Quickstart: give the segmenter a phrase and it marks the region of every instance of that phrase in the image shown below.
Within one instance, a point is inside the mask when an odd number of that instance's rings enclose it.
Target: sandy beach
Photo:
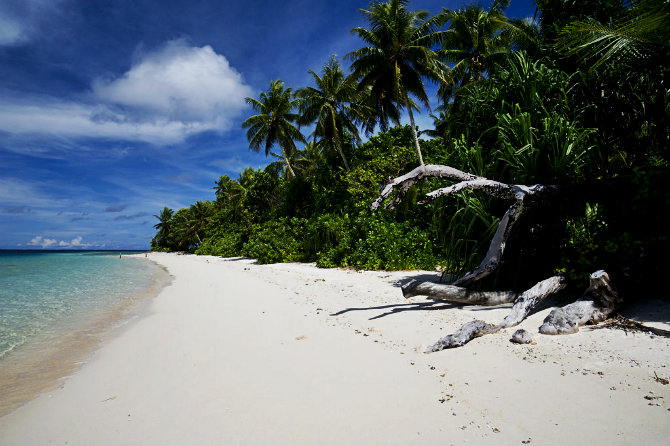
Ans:
[[[147,258],[165,267],[174,278],[139,316],[103,344],[79,371],[63,380],[59,387],[43,394],[0,419],[0,445],[283,444],[409,444],[668,445],[670,440],[670,387],[657,378],[670,379],[670,339],[639,332],[586,328],[571,336],[542,336],[536,331],[551,308],[568,302],[551,299],[519,326],[474,340],[462,348],[424,355],[425,347],[474,318],[498,323],[510,308],[462,307],[419,297],[404,300],[398,286],[411,278],[437,279],[440,274],[423,271],[377,272],[318,268],[309,264],[257,265],[253,260],[152,253]],[[670,330],[670,301],[651,301],[624,310],[625,316]],[[508,340],[518,327],[533,333],[536,345],[517,345]]]

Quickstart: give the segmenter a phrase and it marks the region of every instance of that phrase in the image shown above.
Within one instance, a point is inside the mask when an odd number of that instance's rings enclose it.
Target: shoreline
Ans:
[[[666,444],[670,433],[670,387],[655,380],[654,375],[670,379],[670,339],[612,329],[584,329],[570,336],[542,336],[536,331],[551,307],[565,303],[552,299],[519,326],[475,340],[461,348],[430,354],[422,353],[426,346],[472,319],[502,320],[510,306],[492,308],[464,307],[417,297],[404,300],[398,285],[414,277],[437,278],[440,274],[422,271],[391,272],[320,269],[308,264],[257,265],[252,260],[154,253],[148,258],[168,269],[173,278],[135,322],[104,342],[85,365],[54,388],[0,419],[0,444],[144,444],[148,443],[213,444],[568,444]],[[670,303],[660,302],[635,309],[632,318],[643,316],[646,324],[670,327]],[[532,333],[537,345],[515,345],[508,338],[519,327]]]
[[[0,362],[0,417],[7,415],[44,393],[54,390],[87,363],[97,349],[104,345],[105,341],[116,335],[128,324],[142,316],[151,300],[159,294],[161,289],[170,284],[171,278],[164,268],[153,261],[148,267],[154,269],[152,283],[137,290],[112,306],[100,308],[93,312],[82,313],[63,321],[59,326],[50,327],[13,352]]]

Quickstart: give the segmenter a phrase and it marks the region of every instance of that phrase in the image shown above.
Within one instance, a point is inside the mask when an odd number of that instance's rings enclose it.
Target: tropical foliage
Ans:
[[[267,92],[261,93],[260,99],[246,98],[246,102],[258,113],[248,118],[242,123],[242,127],[247,128],[247,137],[249,141],[250,149],[257,152],[263,147],[267,156],[270,152],[271,147],[275,144],[279,146],[288,171],[291,176],[295,176],[288,157],[296,151],[295,140],[304,141],[304,137],[293,123],[299,119],[298,115],[294,112],[298,105],[291,88],[285,88],[283,83],[279,80],[273,80]]]
[[[257,99],[247,98],[255,114],[244,121],[251,151],[279,147],[282,155],[262,169],[244,169],[235,180],[225,174],[215,181],[215,201],[201,201],[174,212],[166,207],[159,213],[152,249],[185,250],[201,254],[255,257],[261,262],[312,261],[323,267],[346,266],[360,268],[441,268],[448,274],[460,274],[478,264],[507,205],[470,190],[423,205],[415,204],[423,193],[441,186],[440,179],[431,179],[410,189],[404,205],[391,212],[370,212],[369,205],[387,181],[424,163],[443,164],[505,183],[572,185],[574,193],[538,207],[519,221],[498,274],[487,285],[518,287],[559,270],[576,277],[600,268],[622,271],[642,284],[667,265],[668,234],[660,217],[670,206],[668,147],[670,143],[670,6],[666,0],[609,1],[537,0],[539,21],[534,24],[504,17],[506,2],[495,1],[488,9],[476,6],[442,11],[432,17],[425,11],[411,11],[408,1],[392,0],[361,10],[367,27],[353,28],[363,47],[345,56],[351,63],[351,75],[346,75],[334,55],[318,73],[310,70],[314,84],[295,91],[276,79]],[[429,139],[419,140],[413,120],[413,112],[441,102]],[[397,126],[402,110],[409,114],[411,125]],[[298,125],[314,126],[308,143]],[[425,80],[437,81],[438,89],[426,89]],[[360,130],[368,132],[369,140],[361,142]]]
[[[448,70],[441,62],[432,47],[442,39],[443,33],[437,29],[440,22],[440,16],[430,17],[427,11],[410,11],[405,0],[390,0],[385,3],[372,3],[370,10],[361,10],[370,28],[358,27],[351,30],[368,45],[344,56],[352,61],[353,75],[360,80],[360,89],[369,88],[370,102],[376,112],[376,121],[381,124],[382,129],[387,128],[390,119],[398,123],[399,109],[405,108],[409,116],[419,163],[423,164],[422,154],[416,133],[413,112],[414,103],[410,99],[410,93],[428,108],[430,102],[423,82],[424,78],[443,81],[444,75]]]
[[[339,153],[346,170],[350,170],[349,164],[343,150],[346,131],[360,142],[356,123],[364,122],[366,118],[370,113],[363,103],[358,100],[360,95],[357,89],[358,84],[353,76],[345,76],[336,58],[332,56],[330,60],[323,68],[321,76],[309,69],[317,87],[306,87],[298,91],[297,95],[301,100],[300,105],[301,123],[308,125],[315,122],[315,129],[313,133],[315,145],[320,144]]]

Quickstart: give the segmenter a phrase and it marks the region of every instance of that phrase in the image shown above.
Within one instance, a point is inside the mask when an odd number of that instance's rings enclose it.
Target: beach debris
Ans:
[[[488,334],[496,333],[502,329],[512,327],[521,323],[527,316],[535,305],[547,297],[559,291],[565,287],[566,283],[564,276],[555,276],[540,282],[517,297],[513,306],[510,312],[499,325],[494,325],[478,320],[468,322],[455,332],[442,338],[432,345],[427,348],[426,353],[435,352],[445,349],[459,347],[478,337]]]
[[[438,178],[453,181],[452,185],[434,190],[426,194],[418,204],[425,204],[445,196],[454,195],[465,190],[481,192],[493,198],[512,202],[500,220],[490,242],[488,250],[478,266],[448,284],[412,281],[401,288],[405,298],[415,295],[425,295],[430,298],[475,305],[497,305],[503,303],[515,303],[511,312],[500,325],[493,325],[480,321],[469,322],[455,333],[443,338],[428,348],[427,353],[462,346],[474,338],[519,324],[542,299],[563,289],[566,284],[565,276],[557,276],[544,280],[520,295],[505,291],[478,291],[474,285],[497,270],[503,259],[504,252],[516,223],[521,217],[561,196],[574,193],[572,186],[538,184],[528,185],[504,183],[462,171],[447,165],[422,164],[413,170],[395,178],[390,178],[377,197],[370,205],[370,209],[376,210],[383,206],[387,210],[393,210],[401,204],[415,185],[427,178]],[[600,270],[591,274],[589,287],[580,299],[573,303],[553,310],[540,326],[540,333],[553,335],[576,333],[582,325],[589,323],[597,324],[603,321],[623,304],[623,299],[615,288],[607,272]]]
[[[597,323],[604,320],[623,303],[609,276],[605,271],[600,270],[590,275],[590,285],[579,300],[571,304],[553,310],[545,319],[539,330],[541,334],[548,334],[552,335],[574,333],[579,330],[579,326],[589,323]],[[539,282],[531,288],[525,291],[514,300],[514,304],[510,312],[500,324],[494,325],[478,320],[468,322],[455,332],[442,338],[427,348],[426,353],[436,352],[444,349],[459,347],[478,337],[488,334],[496,333],[502,329],[515,326],[522,322],[536,305],[547,297],[563,289],[566,285],[566,277],[558,275]]]
[[[531,336],[527,331],[523,329],[518,329],[520,330],[515,331],[512,336],[510,340],[510,342],[516,343],[519,344],[529,344],[533,342],[533,340]]]
[[[666,337],[666,338],[670,337],[670,330],[666,330],[645,325],[644,322],[638,322],[625,317],[619,314],[616,314],[602,324],[596,327],[592,327],[592,329],[608,328],[615,329],[619,329],[625,331],[626,333],[631,332],[641,332],[648,333],[654,336]]]
[[[553,310],[545,319],[539,333],[553,335],[575,333],[579,330],[579,326],[589,323],[598,323],[606,320],[610,314],[621,306],[623,300],[611,281],[610,277],[605,271],[601,270],[591,274],[589,287],[581,298],[574,303]]]
[[[654,371],[655,381],[660,383],[664,385],[666,385],[670,384],[670,380],[660,377]]]
[[[453,397],[453,395],[447,394],[446,394],[441,398],[437,400],[441,403],[447,402],[445,401],[450,401]]]

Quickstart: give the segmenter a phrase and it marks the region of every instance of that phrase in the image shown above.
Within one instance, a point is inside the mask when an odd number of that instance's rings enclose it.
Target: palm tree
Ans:
[[[503,12],[510,0],[496,0],[489,10],[485,10],[479,5],[470,5],[455,11],[444,8],[439,16],[448,25],[439,55],[447,63],[453,65],[447,76],[447,83],[441,92],[446,101],[460,88],[483,79],[493,73],[497,66],[501,66],[511,51],[513,45],[522,43],[528,45],[532,42],[537,44],[537,32],[531,27],[526,26],[519,22],[508,19]]]
[[[188,249],[203,242],[200,235],[208,222],[213,213],[214,209],[209,201],[198,201],[187,208],[182,208],[175,213],[173,219],[173,223],[176,248],[183,248]]]
[[[219,206],[232,212],[236,216],[238,215],[241,209],[245,194],[245,189],[241,186],[237,180],[233,180],[227,175],[222,175],[215,183],[213,188],[216,192],[216,202]]]
[[[370,26],[370,30],[359,26],[351,30],[369,45],[349,53],[345,57],[352,60],[353,75],[360,80],[360,88],[370,88],[370,94],[382,127],[387,126],[388,118],[398,116],[398,111],[392,109],[398,106],[407,108],[411,124],[415,146],[421,166],[424,164],[420,148],[412,110],[413,104],[410,98],[410,93],[429,109],[430,107],[422,78],[443,81],[447,68],[438,58],[432,47],[440,42],[444,32],[437,30],[441,20],[438,16],[430,18],[427,11],[409,11],[406,6],[408,0],[390,0],[385,3],[373,3],[369,10],[361,10]]]
[[[153,215],[160,221],[153,227],[158,230],[155,238],[157,246],[163,248],[167,247],[166,242],[171,230],[172,219],[174,214],[174,211],[165,206],[159,215]]]
[[[250,144],[250,149],[257,153],[263,145],[266,156],[270,154],[270,150],[274,143],[278,144],[290,175],[295,176],[289,161],[288,154],[296,150],[295,140],[305,142],[304,137],[299,130],[293,123],[298,121],[299,115],[292,112],[298,107],[298,102],[293,96],[292,88],[284,88],[284,83],[278,79],[272,81],[268,91],[260,94],[260,99],[247,97],[246,101],[258,114],[251,116],[243,122],[242,127],[247,129],[247,138]]]
[[[322,144],[311,141],[305,144],[304,149],[298,152],[299,157],[295,160],[294,164],[299,172],[306,178],[314,176],[325,163],[325,159],[324,154],[321,149]]]
[[[301,124],[310,124],[316,121],[316,126],[313,133],[315,145],[317,136],[321,138],[325,145],[338,151],[347,171],[351,170],[343,150],[344,131],[348,131],[358,142],[360,139],[355,122],[363,122],[365,118],[365,107],[357,102],[358,96],[356,79],[352,74],[346,78],[334,54],[328,63],[324,64],[321,77],[313,71],[309,70],[315,81],[316,87],[307,87],[297,91],[297,95],[300,99]]]
[[[193,234],[197,240],[198,244],[203,243],[199,234],[206,225],[213,212],[213,207],[209,201],[201,201],[199,200],[190,206],[188,217],[188,226],[186,232],[188,234]]]

